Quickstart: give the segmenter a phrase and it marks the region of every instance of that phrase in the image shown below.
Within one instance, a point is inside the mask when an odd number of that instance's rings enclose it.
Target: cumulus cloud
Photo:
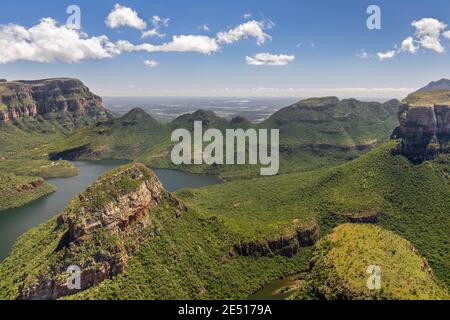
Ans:
[[[364,59],[368,59],[370,56],[366,51],[362,51],[356,55],[359,58]]]
[[[164,27],[168,27],[170,19],[171,18],[162,18],[157,15],[153,15],[155,16],[152,16],[151,21],[154,27],[157,28]]]
[[[157,67],[159,64],[160,63],[154,60],[146,60],[145,59],[144,64],[147,66],[151,68]]]
[[[284,66],[291,62],[295,60],[295,56],[293,55],[284,55],[286,54],[276,55],[268,53],[260,53],[251,57],[249,56],[246,57],[246,62],[248,65],[261,66],[267,65],[268,66]]]
[[[249,19],[253,16],[252,15],[251,13],[247,13],[243,15],[243,18],[245,19]]]
[[[210,31],[210,28],[209,27],[206,23],[201,25],[197,28],[202,30],[205,31]]]
[[[391,59],[395,57],[396,53],[396,51],[392,50],[391,51],[383,52],[381,52],[377,53],[377,56],[380,61],[383,61],[387,59]]]
[[[448,39],[450,39],[450,31],[447,31],[443,33],[443,36]]]
[[[421,46],[427,49],[433,50],[438,53],[442,53],[446,51],[440,42],[440,36],[441,32],[448,28],[446,24],[436,19],[432,18],[424,18],[417,21],[413,21],[411,25],[416,29],[416,36]]]
[[[117,28],[125,26],[142,30],[146,29],[147,25],[145,21],[139,17],[136,11],[128,7],[121,6],[120,4],[116,4],[111,12],[110,12],[105,21],[106,25],[111,28]]]
[[[402,42],[400,51],[404,52],[415,53],[417,52],[418,48],[415,44],[414,41],[415,40],[411,37],[408,37]]]
[[[143,31],[141,35],[142,38],[152,37],[156,37],[161,38],[165,37],[165,34],[160,33],[158,29],[156,28],[151,29],[146,31]]]
[[[44,18],[36,25],[28,29],[22,26],[14,24],[0,25],[0,62],[1,64],[22,60],[40,62],[48,62],[59,61],[67,63],[72,63],[81,61],[87,59],[99,59],[110,58],[119,53],[115,45],[109,41],[107,36],[89,37],[87,35],[65,25],[59,26],[55,20],[51,18]]]
[[[133,52],[141,51],[152,52],[195,52],[205,54],[210,54],[215,52],[219,50],[220,48],[216,40],[213,38],[207,36],[193,35],[181,35],[177,36],[173,36],[172,41],[159,45],[157,45],[146,43],[136,45],[124,40],[117,42],[117,48],[122,51]]]
[[[271,36],[264,32],[265,24],[266,23],[262,22],[253,20],[244,23],[240,25],[225,32],[219,32],[217,35],[217,42],[222,43],[230,44],[238,41],[242,39],[246,39],[251,37],[256,39],[258,45],[264,44],[267,40],[271,40]]]

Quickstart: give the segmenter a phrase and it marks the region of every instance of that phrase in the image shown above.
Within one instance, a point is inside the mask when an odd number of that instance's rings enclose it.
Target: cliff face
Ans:
[[[401,140],[396,152],[402,154],[415,163],[419,163],[426,160],[434,158],[437,154],[449,152],[450,148],[449,142],[450,138],[450,105],[418,106],[414,106],[403,104],[400,108],[398,115],[400,126],[395,129],[392,138]]]
[[[103,107],[101,98],[90,92],[88,88],[80,81],[76,79],[64,78],[58,78],[56,79],[51,79],[31,81],[22,81],[0,82],[0,121],[9,121],[15,119],[19,119],[28,116],[46,116],[52,113],[63,112],[68,112],[75,116],[87,116],[92,118],[93,122],[109,117],[108,112]]]
[[[162,232],[162,227],[158,220],[158,210],[169,210],[178,218],[187,208],[169,193],[165,191],[154,173],[143,165],[131,164],[117,169],[101,178],[71,202],[64,212],[57,218],[57,229],[61,230],[61,238],[55,250],[49,258],[49,266],[40,268],[33,276],[29,274],[20,290],[19,299],[54,299],[72,294],[91,287],[124,271],[129,257],[140,245],[144,241],[156,236]],[[80,289],[70,290],[67,285],[68,274],[67,268],[74,265],[80,268]]]
[[[299,226],[295,220],[293,229],[289,232],[276,238],[270,239],[263,241],[256,241],[242,242],[234,247],[235,252],[239,255],[246,256],[274,256],[279,255],[287,257],[291,257],[297,253],[301,247],[306,247],[314,245],[319,238],[320,234],[318,225],[314,222],[307,226]]]

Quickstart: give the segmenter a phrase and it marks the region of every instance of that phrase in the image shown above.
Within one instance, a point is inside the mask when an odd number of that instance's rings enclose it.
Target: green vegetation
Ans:
[[[230,122],[217,116],[213,112],[201,110],[181,116],[169,123],[161,124],[140,109],[134,109],[121,118],[101,123],[95,126],[83,128],[63,139],[59,139],[32,152],[33,156],[39,158],[49,156],[53,159],[122,159],[135,160],[156,168],[175,168],[170,159],[170,152],[174,144],[170,140],[172,131],[177,128],[192,130],[194,121],[202,121],[205,128],[217,128],[223,131],[227,128],[251,128],[280,129],[280,142],[281,146],[280,173],[286,173],[315,170],[336,165],[355,158],[379,144],[387,141],[394,128],[398,125],[397,114],[399,102],[394,100],[382,104],[361,102],[353,99],[339,101],[336,97],[305,100],[279,111],[260,125],[252,124],[242,118],[234,119]],[[175,167],[186,172],[219,175],[226,180],[232,180],[259,176],[259,166],[199,165],[193,166],[185,165]]]
[[[313,255],[313,267],[311,273],[307,278],[307,283],[295,294],[293,298],[301,299],[305,298],[305,290],[313,291],[306,296],[315,295],[319,298],[331,300],[338,299],[388,299],[392,300],[417,299],[423,300],[442,299],[449,299],[448,291],[437,283],[431,270],[426,262],[408,241],[391,232],[377,226],[369,225],[344,224],[339,226],[329,235],[317,243]],[[371,290],[367,288],[367,280],[371,274],[366,272],[369,266],[376,266],[380,268],[380,289]]]
[[[378,211],[382,212],[377,223],[387,229],[395,232],[410,241],[429,262],[439,280],[449,287],[448,261],[450,260],[448,227],[450,223],[448,198],[450,194],[449,175],[449,155],[443,155],[437,159],[415,166],[402,156],[392,156],[390,151],[396,144],[392,142],[384,145],[352,161],[333,168],[312,172],[291,174],[245,181],[237,181],[193,191],[182,191],[178,194],[189,206],[201,211],[214,213],[234,230],[247,233],[250,237],[270,235],[272,228],[278,229],[289,225],[295,218],[305,222],[315,218],[323,236],[340,223],[348,221],[344,216],[352,212],[355,217]]]
[[[41,178],[24,176],[22,177],[0,171],[0,211],[12,208],[19,207],[57,190],[52,186],[44,182]]]
[[[402,156],[392,156],[390,151],[396,143],[388,143],[350,162],[325,170],[238,181],[196,190],[182,190],[176,194],[190,209],[177,219],[170,204],[162,204],[152,215],[157,235],[146,240],[130,258],[124,272],[94,287],[70,297],[74,299],[96,298],[113,299],[172,299],[245,298],[269,282],[288,275],[306,271],[311,254],[310,248],[303,248],[291,258],[275,255],[239,256],[233,249],[243,241],[277,239],[292,231],[292,226],[299,224],[306,225],[317,222],[324,238],[337,226],[348,221],[341,215],[353,212],[356,216],[376,210],[382,211],[377,224],[390,231],[380,231],[398,253],[393,258],[406,260],[405,272],[411,272],[413,278],[402,296],[396,288],[404,282],[392,283],[392,291],[384,291],[385,297],[398,297],[410,299],[421,297],[435,298],[442,295],[449,286],[448,263],[450,256],[448,249],[449,202],[450,188],[448,184],[449,160],[447,155],[419,165],[413,165]],[[66,229],[55,228],[55,220],[29,231],[16,244],[12,254],[0,267],[0,298],[13,298],[17,296],[22,277],[38,267],[41,271],[49,268],[54,258],[54,251],[60,242]],[[418,255],[403,255],[408,243],[396,236],[392,232],[408,240],[429,263],[438,280],[432,280],[431,273],[417,269]],[[372,250],[376,255],[381,246],[370,233],[356,233],[351,237],[367,239],[355,247],[354,257],[361,250]],[[102,235],[93,249],[109,252]],[[327,240],[322,240],[317,248],[325,250]],[[352,240],[343,250],[351,250]],[[429,279],[426,292],[421,289]],[[393,252],[388,245],[385,253]],[[381,265],[389,262],[382,260]]]
[[[21,176],[39,176],[45,179],[49,178],[70,177],[78,175],[78,169],[71,163],[67,161],[30,160],[2,160],[0,163],[0,172],[6,172]]]
[[[450,105],[450,90],[446,90],[421,91],[410,94],[407,98],[405,98],[402,102],[411,106],[432,106],[436,104],[446,105]]]

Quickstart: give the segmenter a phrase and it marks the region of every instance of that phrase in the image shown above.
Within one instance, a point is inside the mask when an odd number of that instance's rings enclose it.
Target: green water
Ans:
[[[286,288],[293,285],[296,279],[295,275],[281,279],[277,280],[270,283],[257,292],[250,296],[247,300],[283,300],[287,299],[292,292],[288,292],[282,290]]]
[[[0,262],[6,258],[17,238],[31,228],[48,220],[62,211],[71,199],[82,191],[104,173],[124,163],[123,161],[105,160],[107,161],[75,161],[74,163],[81,173],[77,176],[69,178],[48,179],[49,183],[57,187],[57,191],[51,194],[19,208],[10,209],[0,212]],[[165,188],[169,191],[173,191],[183,188],[196,188],[219,183],[218,179],[214,177],[188,174],[172,170],[158,169],[155,172]]]

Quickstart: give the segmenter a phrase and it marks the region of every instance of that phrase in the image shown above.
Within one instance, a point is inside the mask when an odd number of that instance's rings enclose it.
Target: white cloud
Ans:
[[[161,38],[165,37],[165,34],[160,33],[158,29],[156,28],[151,29],[146,31],[143,31],[141,36],[142,38],[153,37],[157,37]]]
[[[418,39],[418,41],[422,47],[432,50],[438,53],[442,53],[446,51],[440,42],[440,36],[441,32],[448,28],[446,24],[436,19],[432,18],[424,18],[417,21],[413,21],[411,25],[416,28],[416,36]]]
[[[106,25],[111,28],[116,28],[120,27],[125,26],[142,30],[146,29],[147,25],[145,21],[138,16],[137,12],[130,8],[126,7],[116,4],[111,12],[110,12],[105,21]]]
[[[159,64],[160,63],[154,60],[146,60],[145,59],[144,64],[147,66],[151,68],[157,67]]]
[[[201,25],[197,28],[202,30],[205,31],[210,31],[210,28],[209,27],[206,23]]]
[[[418,48],[415,44],[414,41],[415,40],[411,37],[408,37],[402,42],[400,51],[404,52],[415,53],[417,52]]]
[[[359,53],[356,55],[358,58],[364,59],[368,59],[370,56],[367,52],[363,51]]]
[[[248,19],[252,17],[252,14],[251,13],[247,13],[243,15],[243,17],[244,19]]]
[[[380,61],[386,60],[387,59],[391,59],[395,57],[396,53],[396,51],[392,50],[390,51],[377,53],[377,56]]]
[[[246,39],[250,37],[256,38],[258,46],[264,44],[266,40],[271,40],[271,36],[267,34],[263,31],[265,27],[264,23],[253,20],[244,23],[240,25],[225,32],[219,32],[217,35],[217,41],[220,43],[224,43],[228,44],[236,42],[242,39]]]
[[[85,59],[99,59],[110,58],[120,53],[117,49],[114,44],[109,41],[107,36],[89,37],[85,34],[64,25],[60,27],[56,21],[51,18],[44,18],[36,25],[28,29],[22,26],[14,24],[4,25],[0,25],[0,64],[22,60],[40,62],[46,62],[61,61],[67,63],[72,63],[81,61]]]
[[[248,65],[261,66],[265,65],[270,66],[284,66],[291,62],[295,60],[295,56],[293,55],[286,55],[282,54],[280,55],[276,55],[268,53],[260,53],[253,56],[254,57],[247,56],[246,58],[246,62]]]
[[[118,42],[117,45],[118,49],[129,52],[143,51],[150,52],[195,52],[205,54],[210,54],[215,52],[219,50],[220,48],[216,40],[207,36],[193,35],[180,35],[178,36],[173,36],[172,41],[159,45],[155,45],[147,43],[136,45],[124,40]]]
[[[450,39],[450,31],[447,31],[443,33],[443,36],[448,39]]]
[[[162,18],[157,15],[154,15],[151,19],[151,21],[154,27],[157,28],[164,27],[168,27],[168,26],[170,19],[171,18]]]

